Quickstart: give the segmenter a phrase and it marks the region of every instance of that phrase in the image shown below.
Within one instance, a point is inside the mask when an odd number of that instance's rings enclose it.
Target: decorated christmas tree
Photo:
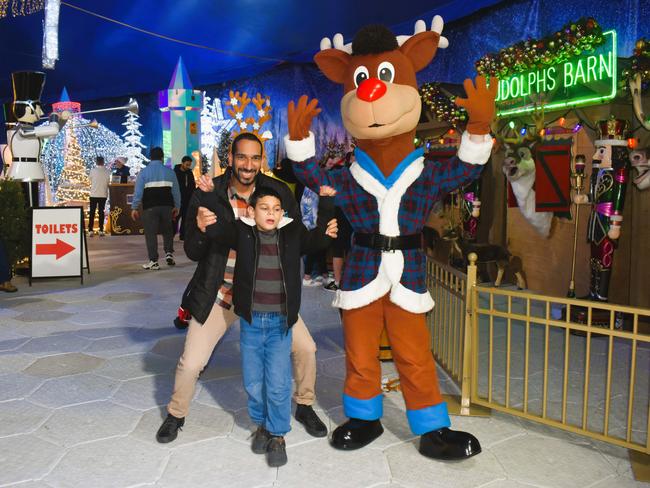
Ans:
[[[146,147],[141,141],[143,135],[139,129],[142,125],[139,121],[139,115],[132,112],[127,112],[126,117],[126,121],[121,124],[127,128],[126,132],[122,136],[125,142],[126,149],[127,153],[122,156],[128,157],[128,165],[131,170],[131,175],[136,175],[145,165],[144,163],[149,161],[141,151]]]
[[[117,157],[127,155],[127,149],[119,135],[99,123],[97,128],[89,126],[90,121],[79,116],[75,116],[72,120],[68,121],[62,130],[53,138],[45,140],[41,156],[43,165],[52,194],[56,196],[58,187],[63,181],[63,172],[66,161],[66,148],[69,141],[68,131],[73,131],[81,150],[81,159],[85,163],[87,173],[94,167],[97,156],[103,156],[107,163],[114,161]],[[48,200],[48,205],[55,203]]]
[[[222,168],[227,166],[228,162],[228,151],[230,150],[230,146],[232,142],[232,138],[230,130],[224,129],[221,132],[219,139],[219,143],[217,148],[217,152],[220,163]]]
[[[56,194],[59,205],[66,205],[84,203],[89,201],[90,191],[90,182],[81,153],[81,149],[75,132],[72,127],[69,127],[66,134],[67,143],[64,160],[65,161],[59,185]]]

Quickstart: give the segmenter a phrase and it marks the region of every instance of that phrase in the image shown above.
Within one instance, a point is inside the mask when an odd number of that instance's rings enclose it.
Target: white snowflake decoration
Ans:
[[[239,124],[241,129],[243,130],[247,129],[248,125],[246,122],[242,122]]]
[[[260,118],[266,115],[266,113],[263,109],[259,109],[257,113]]]
[[[230,104],[233,106],[237,106],[238,104],[238,100],[234,97],[230,99]]]

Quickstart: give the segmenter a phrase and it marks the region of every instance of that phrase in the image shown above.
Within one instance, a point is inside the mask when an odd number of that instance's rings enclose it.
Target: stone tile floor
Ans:
[[[473,432],[482,442],[483,453],[463,463],[442,463],[424,458],[417,453],[417,441],[407,428],[401,394],[393,392],[386,395],[384,424],[386,433],[367,448],[352,453],[333,450],[325,439],[310,438],[296,422],[287,437],[289,464],[279,469],[267,468],[263,457],[250,453],[251,426],[247,417],[240,373],[237,325],[227,333],[201,377],[186,426],[174,443],[160,446],[154,439],[172,388],[174,366],[185,336],[171,325],[181,294],[195,267],[183,255],[178,242],[178,266],[149,273],[138,268],[145,255],[143,237],[108,237],[89,240],[91,272],[82,286],[74,279],[36,281],[30,289],[23,277],[15,280],[20,293],[0,296],[0,486],[34,487],[397,487],[483,487],[488,488],[545,487],[617,487],[650,486],[633,480],[626,450],[495,412],[490,418],[452,418],[455,427]],[[338,313],[329,306],[332,295],[321,289],[304,289],[302,314],[318,345],[317,409],[332,429],[343,419],[340,398],[344,375],[344,358]],[[455,386],[441,374],[441,389],[454,394]],[[386,377],[395,377],[391,363],[384,365]]]

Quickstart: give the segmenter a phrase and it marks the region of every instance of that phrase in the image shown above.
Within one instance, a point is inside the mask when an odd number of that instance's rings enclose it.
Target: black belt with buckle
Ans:
[[[391,251],[413,249],[417,249],[422,247],[422,234],[416,234],[396,236],[388,236],[377,233],[359,233],[355,232],[353,242],[358,245],[364,247],[381,251]]]
[[[37,158],[25,157],[13,157],[13,162],[38,162],[38,160]]]

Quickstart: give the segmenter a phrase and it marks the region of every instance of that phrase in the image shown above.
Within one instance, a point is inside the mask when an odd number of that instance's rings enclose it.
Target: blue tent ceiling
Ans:
[[[313,2],[301,0],[237,0],[233,1],[179,0],[74,0],[62,3],[59,24],[60,59],[54,71],[48,71],[43,101],[56,100],[65,85],[77,101],[154,91],[167,87],[179,56],[183,57],[194,87],[235,79],[249,77],[287,61],[310,61],[322,37],[341,32],[348,41],[360,26],[370,23],[380,23],[391,26],[396,32],[405,33],[411,29],[415,20],[422,18],[429,24],[434,14],[440,14],[448,22],[458,19],[501,1],[495,0],[451,1],[421,0],[403,1],[398,4],[393,0],[366,0]],[[11,98],[10,72],[14,71],[40,69],[41,59],[43,12],[24,17],[0,19],[0,101]],[[193,47],[153,36],[75,9],[72,5],[135,27],[210,48]]]

